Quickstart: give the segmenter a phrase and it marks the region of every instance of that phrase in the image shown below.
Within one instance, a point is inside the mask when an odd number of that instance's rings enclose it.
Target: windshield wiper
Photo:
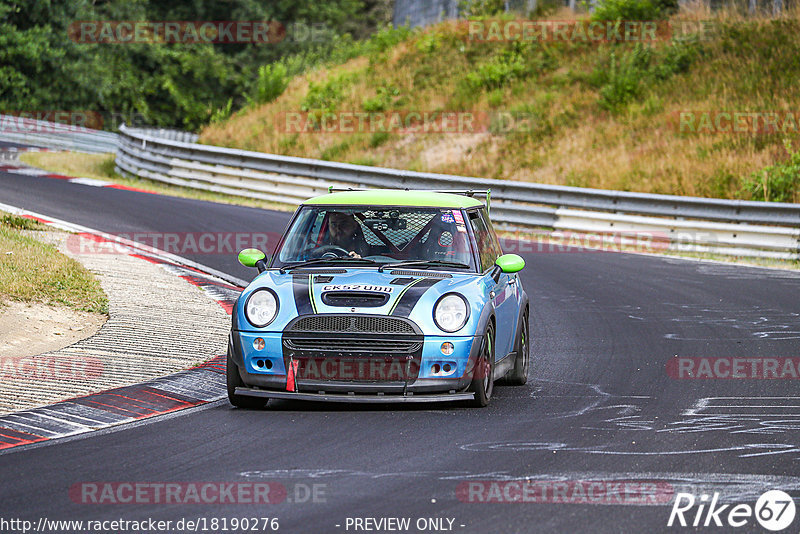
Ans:
[[[462,263],[437,260],[412,260],[403,262],[384,264],[377,270],[382,273],[385,268],[394,268],[412,266],[438,266],[462,269],[469,269],[470,265]]]
[[[281,274],[285,274],[287,270],[299,268],[317,264],[342,262],[347,263],[373,264],[378,263],[374,260],[362,258],[342,257],[338,257],[336,258],[319,258],[315,259],[282,266],[280,269]]]

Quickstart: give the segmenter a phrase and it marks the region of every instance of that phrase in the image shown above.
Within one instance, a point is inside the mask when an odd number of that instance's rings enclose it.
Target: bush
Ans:
[[[636,98],[640,97],[643,91],[643,81],[647,73],[650,64],[652,53],[651,49],[638,44],[631,53],[623,53],[619,58],[615,52],[611,52],[608,69],[604,72],[606,80],[600,91],[600,106],[605,109],[616,110]]]
[[[502,87],[512,80],[523,78],[525,76],[527,69],[523,59],[519,53],[505,51],[488,62],[479,65],[475,71],[468,73],[465,79],[467,85],[474,90],[487,89],[497,89]]]
[[[301,105],[301,110],[304,111],[320,110],[326,112],[331,112],[335,111],[338,105],[344,98],[344,92],[345,86],[350,82],[350,76],[346,75],[341,75],[330,79],[325,83],[318,84],[313,82],[309,82],[309,89]]]
[[[396,28],[389,25],[382,28],[367,39],[364,45],[368,53],[381,53],[387,51],[406,39],[412,34],[412,30],[407,26],[400,26]]]
[[[597,5],[591,19],[598,21],[631,21],[635,20],[644,21],[650,21],[659,19],[663,16],[660,9],[650,0],[601,0]]]
[[[210,121],[212,123],[219,123],[224,121],[228,119],[232,113],[233,100],[232,98],[227,101],[225,106],[217,109],[212,113]]]
[[[399,97],[400,93],[399,89],[393,86],[382,86],[378,88],[376,96],[372,98],[366,98],[362,103],[363,110],[370,113],[386,111],[391,106],[396,103],[395,97]]]
[[[505,0],[461,0],[459,3],[459,13],[466,13],[474,17],[490,17],[505,12]]]
[[[375,132],[371,137],[368,145],[372,148],[376,148],[386,143],[390,139],[390,134],[386,132]]]
[[[273,101],[283,94],[289,83],[287,66],[281,62],[268,65],[262,65],[258,70],[258,77],[254,95],[252,101],[258,104],[268,103]]]
[[[769,166],[757,173],[752,173],[750,177],[743,180],[743,186],[750,194],[753,200],[781,202],[800,202],[800,150],[794,153],[790,142],[787,138],[783,143],[790,157],[788,161]]]
[[[679,4],[678,0],[653,0],[654,5],[662,17],[666,17],[675,13],[679,10]]]
[[[646,87],[654,83],[665,81],[674,75],[688,70],[698,54],[694,41],[688,40],[674,40],[665,48],[660,51],[638,42],[632,50],[618,54],[615,50],[610,53],[608,63],[598,64],[590,77],[591,82],[600,89],[600,107],[614,111],[642,96]]]

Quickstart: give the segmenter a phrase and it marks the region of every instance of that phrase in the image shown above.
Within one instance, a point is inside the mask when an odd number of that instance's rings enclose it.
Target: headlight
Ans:
[[[462,296],[452,293],[440,298],[434,309],[434,320],[437,326],[442,330],[448,332],[456,332],[465,325],[468,318],[469,309],[465,300]]]
[[[261,328],[266,326],[273,321],[278,311],[278,302],[277,298],[273,292],[267,289],[260,289],[253,292],[248,298],[245,305],[245,314],[247,319],[253,326]]]

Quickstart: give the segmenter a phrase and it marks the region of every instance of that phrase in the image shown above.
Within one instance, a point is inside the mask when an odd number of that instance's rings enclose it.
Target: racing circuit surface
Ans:
[[[164,520],[260,517],[279,518],[279,532],[302,533],[358,532],[354,518],[411,518],[410,532],[665,532],[675,492],[718,495],[720,503],[753,505],[760,494],[773,488],[800,495],[800,397],[797,380],[681,380],[669,377],[665,364],[673,357],[799,357],[800,349],[800,273],[618,253],[563,252],[522,254],[528,264],[521,277],[531,300],[532,365],[529,383],[522,387],[498,387],[488,409],[472,409],[457,405],[387,406],[344,406],[272,401],[265,411],[242,411],[222,401],[148,422],[0,455],[0,499],[3,517],[83,520],[146,519]],[[0,173],[0,202],[111,233],[156,232],[281,232],[290,214],[76,184],[60,180]],[[251,482],[283,484],[287,497],[274,504],[82,504],[69,489],[86,482]],[[490,493],[464,491],[470,481],[503,488],[503,481],[524,479],[546,484],[593,480],[607,485],[638,482],[658,489],[653,499],[601,499],[589,505],[572,491],[527,503],[475,503]],[[240,266],[233,255],[187,255],[195,261],[245,280],[256,273]],[[753,518],[736,532],[763,531]],[[418,518],[443,518],[442,524],[427,522],[415,527]],[[685,517],[694,521],[696,506]]]

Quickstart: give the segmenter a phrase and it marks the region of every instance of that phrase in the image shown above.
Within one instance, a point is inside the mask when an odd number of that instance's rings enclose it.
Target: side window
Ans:
[[[489,232],[489,234],[493,244],[494,252],[496,255],[495,260],[503,254],[502,248],[496,233],[493,228],[491,221],[488,216],[484,210],[480,210],[480,214]]]
[[[495,234],[482,215],[482,212],[475,211],[469,213],[469,217],[472,228],[476,238],[481,266],[481,271],[485,271],[490,268],[501,254],[499,245]]]

